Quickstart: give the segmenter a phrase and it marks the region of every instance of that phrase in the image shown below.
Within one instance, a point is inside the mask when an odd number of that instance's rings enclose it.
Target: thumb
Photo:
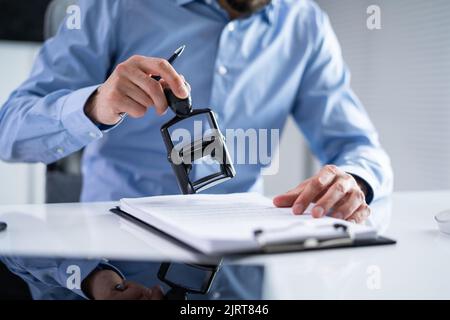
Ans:
[[[297,187],[289,191],[284,194],[277,196],[273,199],[273,204],[277,207],[291,207],[302,191],[303,191],[304,187],[304,182]]]
[[[155,286],[153,287],[148,289],[150,293],[150,299],[153,300],[163,300],[164,298],[164,294],[160,286]]]
[[[282,195],[276,196],[273,200],[273,204],[277,207],[281,207],[279,208],[286,207],[291,207],[297,198],[299,193],[297,192],[295,193],[287,193]]]

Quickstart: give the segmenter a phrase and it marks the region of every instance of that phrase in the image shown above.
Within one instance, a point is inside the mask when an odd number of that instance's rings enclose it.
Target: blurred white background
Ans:
[[[450,140],[450,23],[448,17],[450,10],[450,0],[378,0],[376,4],[380,6],[382,29],[370,31],[366,27],[367,7],[374,2],[363,0],[318,0],[319,5],[328,12],[343,49],[343,54],[353,74],[353,87],[364,104],[380,133],[383,144],[392,158],[396,179],[396,190],[419,190],[450,189],[450,150],[447,146]],[[271,195],[291,188],[314,171],[314,166],[304,142],[295,125],[290,121],[282,140],[279,175],[266,177],[266,194]],[[0,163],[0,204],[16,203],[38,203],[44,201],[44,165],[21,165]],[[35,44],[0,41],[0,106],[6,100],[11,91],[26,78],[39,45]]]
[[[0,161],[0,204],[42,203],[44,201],[45,183],[44,175],[45,169],[43,165],[7,164]],[[40,46],[33,43],[24,43],[4,41],[0,41],[0,106],[4,104],[10,94],[28,75],[32,65],[34,58],[38,51]]]
[[[325,0],[318,0],[317,3],[328,12],[343,49],[343,54],[353,74],[352,81],[354,89],[363,102],[380,133],[382,142],[392,159],[394,169],[396,190],[425,190],[450,189],[450,32],[450,0],[341,0],[337,1]],[[367,15],[366,10],[373,3],[381,8],[381,30],[370,31],[366,26]]]

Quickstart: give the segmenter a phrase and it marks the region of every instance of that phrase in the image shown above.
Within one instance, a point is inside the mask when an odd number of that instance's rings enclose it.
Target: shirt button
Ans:
[[[228,24],[228,30],[231,32],[235,31],[235,24],[232,22]]]
[[[89,132],[89,136],[94,139],[98,137],[96,133],[94,132]]]
[[[60,155],[64,154],[64,150],[65,152],[64,148],[57,148],[57,150],[56,150],[58,154],[62,154]]]
[[[205,0],[206,4],[211,5],[212,4],[212,0]]]
[[[227,74],[228,72],[227,68],[226,67],[222,65],[223,66],[219,66],[218,71],[219,74],[223,76]]]
[[[221,296],[220,292],[214,292],[213,295],[213,299],[217,299],[216,300],[220,298]]]

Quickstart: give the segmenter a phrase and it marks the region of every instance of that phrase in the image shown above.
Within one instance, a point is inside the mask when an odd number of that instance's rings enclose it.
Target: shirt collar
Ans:
[[[269,24],[273,24],[273,23],[275,19],[275,6],[277,5],[278,1],[279,0],[272,0],[270,4],[268,5],[263,9],[262,10],[262,14],[264,18]],[[180,6],[185,5],[187,4],[199,0],[175,0],[176,4]]]

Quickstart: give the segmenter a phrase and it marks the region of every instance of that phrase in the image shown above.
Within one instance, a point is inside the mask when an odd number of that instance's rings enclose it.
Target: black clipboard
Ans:
[[[395,245],[398,241],[382,236],[378,236],[377,238],[366,240],[339,241],[329,244],[326,243],[321,246],[309,247],[302,243],[292,243],[288,245],[272,246],[253,250],[249,250],[223,254],[217,254],[217,257],[238,256],[242,256],[268,254],[276,254],[300,252],[324,250],[353,248],[390,245]],[[206,254],[197,249],[153,226],[123,211],[118,207],[109,210],[113,213],[124,219],[133,223],[147,230],[157,234],[163,238],[176,244],[184,248],[199,254],[205,255]]]

